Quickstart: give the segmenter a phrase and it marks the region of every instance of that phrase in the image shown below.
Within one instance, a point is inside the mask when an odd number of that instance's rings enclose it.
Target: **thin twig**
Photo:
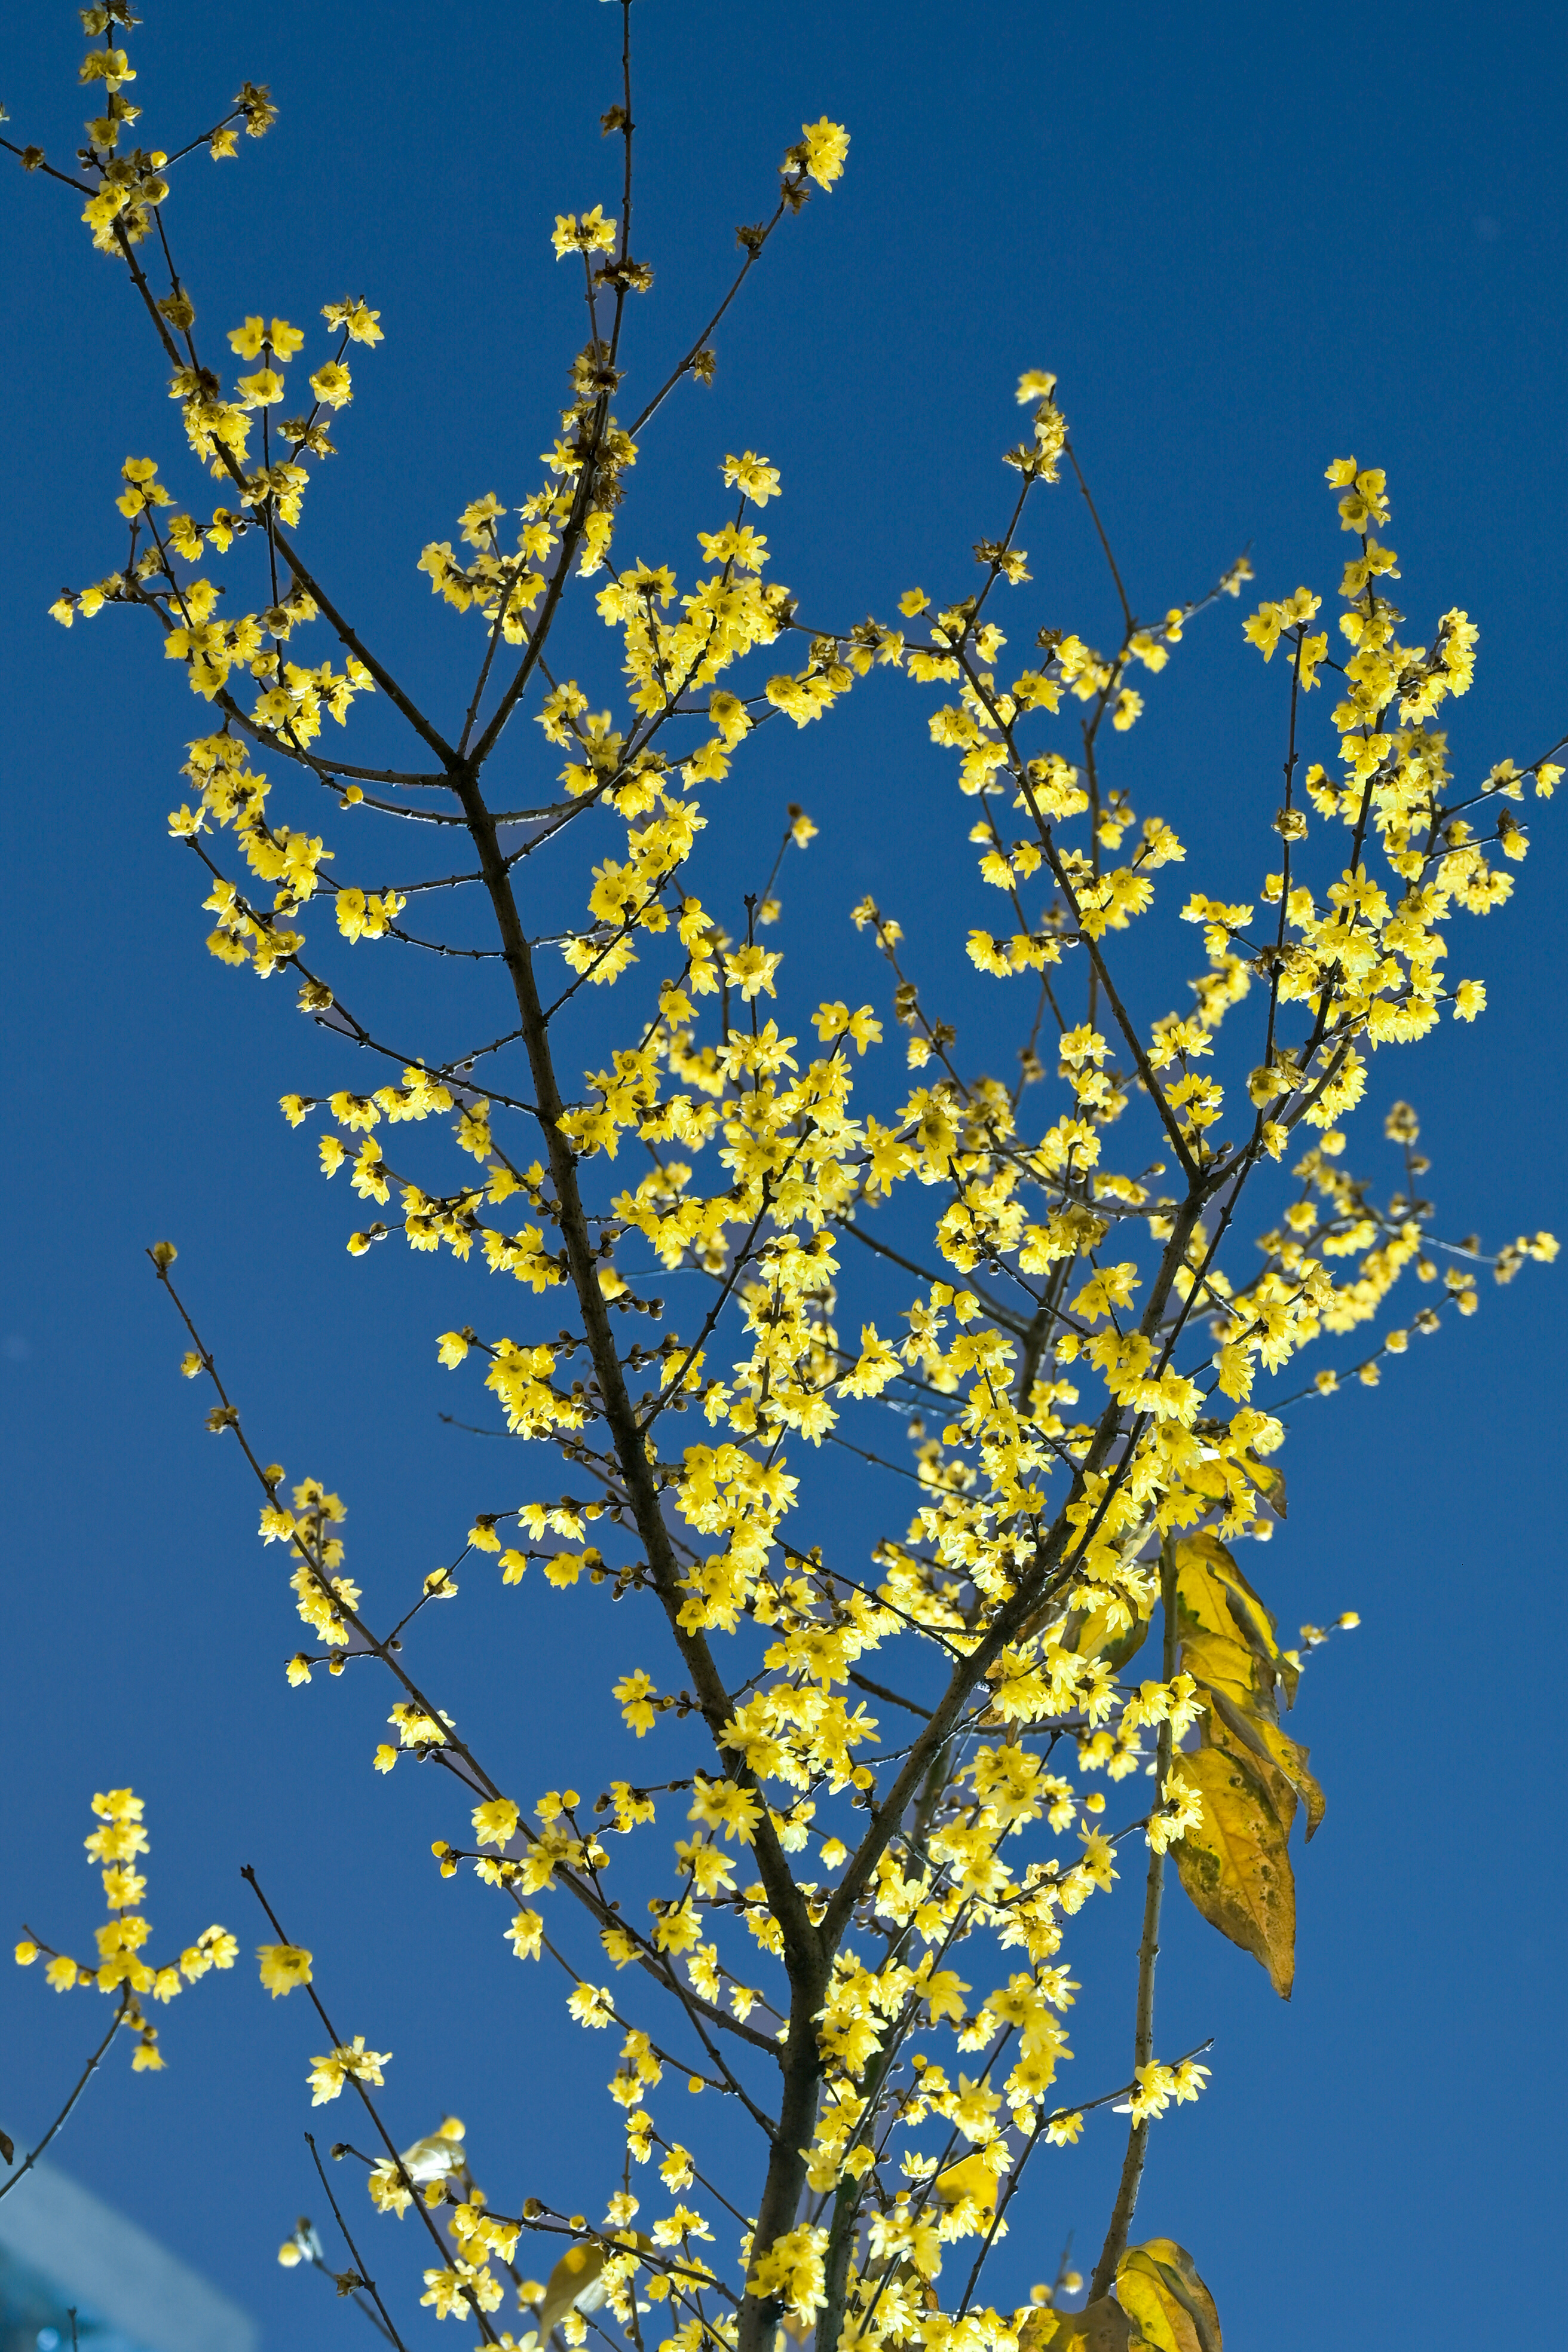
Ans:
[[[1135,2074],[1152,2063],[1153,2047],[1153,2003],[1164,1859],[1163,1848],[1152,1841],[1146,1881],[1142,1932],[1141,1937],[1135,2027]],[[1150,2119],[1145,2116],[1131,2123],[1114,2209],[1089,2288],[1089,2302],[1107,2294],[1126,2246],[1146,2156]],[[1176,1629],[1176,1580],[1173,1545],[1168,1537],[1162,1547],[1163,1676],[1168,1685],[1175,1671]],[[1170,1775],[1173,1744],[1169,1715],[1161,1723],[1158,1741],[1156,1786],[1162,1800]]]
[[[44,2136],[12,2177],[0,2185],[0,2200],[8,2195],[32,2168],[66,2122],[126,2016],[129,2004],[129,1993],[122,1992],[107,2032],[89,2058],[64,2105]]]
[[[374,2302],[379,2318],[364,2305],[357,2290],[353,2295],[353,2302],[400,2352],[406,2352],[374,2280],[370,2276],[340,2209],[321,2163],[314,2137],[308,2130],[304,2135],[323,2189],[353,2264],[355,2273]]]

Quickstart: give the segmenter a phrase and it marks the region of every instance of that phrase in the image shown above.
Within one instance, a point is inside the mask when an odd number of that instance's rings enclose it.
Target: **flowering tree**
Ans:
[[[126,607],[186,672],[198,716],[169,834],[194,866],[220,964],[291,979],[314,1033],[284,1114],[368,1208],[352,1254],[392,1241],[453,1256],[451,1328],[416,1340],[489,1391],[523,1448],[506,1496],[464,1505],[447,1567],[369,1599],[347,1571],[339,1496],[265,1458],[163,1242],[149,1255],[190,1340],[183,1365],[244,1457],[307,1633],[289,1679],[376,1661],[392,1703],[376,1770],[421,1760],[458,1783],[440,1873],[476,1869],[519,1959],[560,1966],[578,2024],[615,2030],[626,2154],[597,2218],[519,2194],[515,2150],[487,2157],[491,2207],[456,2120],[402,2147],[378,2053],[331,2015],[331,1980],[262,1890],[261,1982],[316,2008],[315,2105],[352,2093],[365,2113],[367,2205],[322,2181],[347,2254],[302,2222],[282,2257],[330,2269],[394,2344],[407,2322],[374,2282],[377,2214],[426,2235],[426,2303],[495,2344],[772,2347],[776,2334],[940,2352],[1220,2347],[1215,2307],[1184,2248],[1131,2231],[1152,2125],[1204,2089],[1203,2050],[1168,2050],[1156,2032],[1156,1959],[1167,1877],[1288,1996],[1294,1967],[1293,1823],[1317,1828],[1324,1800],[1286,1714],[1320,1626],[1289,1647],[1235,1551],[1284,1517],[1280,1402],[1334,1390],[1334,1370],[1287,1370],[1321,1339],[1359,1333],[1359,1381],[1441,1321],[1433,1303],[1387,1327],[1384,1302],[1407,1274],[1459,1313],[1555,1243],[1542,1233],[1489,1255],[1435,1237],[1413,1111],[1386,1114],[1398,1171],[1386,1194],[1343,1164],[1373,1055],[1484,1010],[1484,986],[1447,975],[1448,920],[1500,908],[1529,841],[1519,810],[1561,779],[1552,753],[1456,782],[1438,714],[1470,684],[1478,631],[1453,607],[1404,642],[1383,472],[1342,457],[1327,469],[1351,546],[1333,630],[1308,588],[1265,601],[1244,625],[1279,703],[1283,780],[1251,904],[1205,893],[1203,845],[1133,812],[1106,767],[1176,649],[1241,595],[1250,566],[1142,621],[1102,530],[1048,372],[1025,373],[1008,496],[944,598],[909,589],[877,617],[818,626],[768,571],[764,513],[782,484],[764,456],[727,453],[698,577],[623,558],[616,517],[667,401],[712,378],[718,325],[776,233],[844,172],[849,134],[826,119],[803,126],[724,299],[663,383],[638,373],[630,2],[622,0],[615,201],[557,218],[553,243],[587,313],[543,475],[476,498],[417,561],[452,634],[460,683],[426,709],[347,619],[304,508],[384,331],[366,298],[327,301],[325,338],[183,278],[169,212],[175,174],[271,128],[268,92],[247,82],[216,126],[167,150],[137,145],[128,0],[83,10],[97,116],[73,165],[0,142],[63,190],[144,310],[187,440],[178,491],[148,457],[124,460],[121,567],[51,608],[64,626]],[[816,1003],[791,985],[775,880],[816,829],[794,804],[739,873],[703,857],[704,810],[763,726],[805,730],[851,691],[902,691],[927,693],[979,870],[961,921],[970,959],[1015,1014],[1010,1079],[966,1066],[893,911],[860,901],[870,1001]],[[420,1618],[455,1601],[470,1559],[538,1607],[584,1580],[639,1625],[641,1659],[606,1690],[606,1750],[652,1738],[650,1774],[525,1799],[419,1666]],[[110,1996],[141,2067],[161,2063],[146,2009],[237,1951],[216,1926],[168,1966],[143,1958],[141,1802],[126,1789],[94,1798],[109,1916],[92,1969],[27,1930],[16,1958]],[[1125,2119],[1125,2160],[1085,2301],[1068,2270],[1000,2309],[987,2272],[1040,2144],[1069,2147],[1107,2112]],[[1072,1920],[1121,1867],[1143,1887],[1127,1912],[1137,1980],[1123,2080],[1068,2088]],[[1026,515],[1057,484],[1102,544],[1122,620],[1110,651],[1029,616]],[[472,958],[495,989],[494,1039],[475,1050],[427,989],[422,1034],[393,1037],[374,982],[394,949]],[[839,1450],[916,1488],[868,1559],[834,1540],[830,1470]],[[1137,926],[1194,924],[1206,960],[1183,1008],[1148,1010]],[[402,765],[342,761],[330,734],[369,695],[397,714]],[[560,670],[563,615],[591,599],[607,663],[586,687]],[[668,2083],[720,2094],[722,2137],[694,2155],[675,2134]],[[574,866],[579,922],[546,937],[531,859]],[[678,1267],[707,1284],[679,1326],[656,1289]],[[384,1066],[370,1092],[344,1084],[345,1046]],[[532,1500],[554,1455],[581,1496]],[[1026,660],[1005,659],[1004,606],[1033,635]],[[426,908],[479,908],[483,946]],[[1255,1192],[1267,1230],[1244,1241],[1237,1217]]]

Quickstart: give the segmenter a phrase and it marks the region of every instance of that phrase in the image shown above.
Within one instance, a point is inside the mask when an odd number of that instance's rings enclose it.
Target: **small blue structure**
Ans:
[[[80,2352],[256,2352],[258,2334],[253,2320],[136,2226],[52,2167],[40,2161],[0,2203],[0,2352],[70,2352],[69,2309],[75,2306]]]

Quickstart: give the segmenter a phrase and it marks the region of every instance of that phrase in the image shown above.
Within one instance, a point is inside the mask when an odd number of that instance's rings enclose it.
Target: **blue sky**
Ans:
[[[1479,682],[1450,723],[1457,761],[1536,757],[1563,727],[1565,223],[1554,156],[1565,89],[1557,10],[1140,5],[1067,22],[1026,5],[832,8],[639,0],[640,251],[657,268],[632,365],[656,382],[726,281],[735,222],[762,216],[783,146],[822,112],[853,133],[849,166],[781,236],[721,336],[712,392],[686,390],[638,471],[635,551],[689,568],[720,511],[714,467],[728,448],[764,449],[786,495],[764,521],[805,610],[847,622],[914,583],[960,593],[1011,479],[996,467],[1025,366],[1050,366],[1136,605],[1150,613],[1197,593],[1248,544],[1260,593],[1332,587],[1343,547],[1322,480],[1330,457],[1387,467],[1412,614],[1463,604],[1482,632]],[[177,457],[161,365],[121,277],[91,252],[61,192],[14,175],[0,205],[11,1244],[5,1271],[7,1913],[84,1946],[95,1885],[78,1859],[92,1789],[130,1780],[148,1797],[153,1917],[168,1941],[221,1918],[251,1944],[237,1869],[253,1862],[292,1934],[314,1948],[331,2007],[395,2056],[393,2126],[405,2140],[455,2108],[480,2152],[481,2177],[504,2194],[587,2199],[613,2131],[598,2086],[608,2069],[511,1960],[467,1881],[443,1886],[421,1858],[453,1809],[438,1787],[364,1769],[384,1700],[349,1679],[291,1694],[279,1667],[295,1644],[234,1460],[203,1434],[181,1348],[140,1252],[166,1232],[261,1444],[348,1497],[352,1563],[434,1565],[460,1515],[495,1501],[497,1449],[436,1419],[477,1390],[434,1369],[426,1335],[469,1314],[448,1272],[342,1253],[343,1209],[275,1098],[318,1087],[331,1050],[306,1034],[280,992],[219,971],[165,822],[192,709],[183,688],[114,615],[65,635],[45,615],[61,583],[97,578],[119,558],[116,476],[128,451]],[[1556,2222],[1562,2163],[1548,2087],[1562,1928],[1554,1716],[1562,1657],[1560,1273],[1536,1268],[1394,1368],[1383,1386],[1294,1416],[1290,1515],[1260,1576],[1286,1625],[1359,1610],[1363,1630],[1312,1664],[1298,1719],[1331,1800],[1300,1872],[1298,1990],[1284,2010],[1244,1957],[1173,1904],[1163,2011],[1173,2048],[1215,2036],[1214,2083],[1157,2135],[1140,2226],[1182,2239],[1215,2291],[1230,2344],[1433,2341],[1459,2307],[1472,2341],[1500,2347],[1536,2325],[1533,2256]],[[151,3],[134,52],[160,144],[211,121],[243,75],[270,82],[277,130],[221,171],[200,163],[172,205],[184,268],[214,324],[365,291],[387,341],[359,372],[343,449],[310,510],[357,618],[434,695],[449,688],[457,627],[412,569],[472,496],[521,496],[581,334],[552,219],[616,194],[596,118],[615,97],[616,12],[587,0],[491,11],[392,5],[252,20]],[[163,2022],[167,2073],[132,2081],[121,2057],[57,2154],[261,2316],[271,2341],[307,2347],[360,2327],[318,2283],[279,2272],[272,2251],[297,2212],[321,2205],[300,2141],[314,2032],[300,2003],[267,2004],[249,1970],[205,1980]],[[1489,1010],[1373,1076],[1380,1110],[1395,1093],[1417,1105],[1445,1229],[1562,1227],[1564,1138],[1559,809],[1540,812],[1513,904],[1455,947]],[[762,756],[710,845],[748,887],[788,798],[805,803],[823,837],[786,875],[784,943],[823,992],[862,1002],[877,985],[847,906],[873,885],[911,931],[950,907],[956,830],[946,761],[907,690],[858,690],[841,717]],[[1206,887],[1240,895],[1258,855],[1242,819],[1273,806],[1279,727],[1228,603],[1190,635],[1121,756],[1138,809],[1209,842]],[[603,1629],[585,1592],[542,1616],[478,1585],[426,1638],[445,1683],[527,1789],[607,1757]],[[15,131],[63,157],[80,136],[74,10],[28,5],[0,33],[0,86]],[[70,2080],[97,2009],[0,1975],[6,2126],[26,2139]],[[1113,605],[1079,511],[1064,490],[1028,534],[1037,595],[1092,637]],[[1040,2175],[1038,2274],[1067,2233],[1092,2252],[1119,2156],[1109,2131]],[[1085,1937],[1079,2087],[1121,2045],[1127,1889]],[[845,1526],[871,1534],[892,1515],[847,1478]],[[415,1023],[425,975],[389,979],[390,1004]],[[988,1003],[953,971],[963,1022]],[[1151,992],[1179,985],[1182,961],[1145,973]]]

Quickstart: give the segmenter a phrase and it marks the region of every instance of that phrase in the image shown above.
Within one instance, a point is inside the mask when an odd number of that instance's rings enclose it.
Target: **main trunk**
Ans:
[[[792,1975],[791,2014],[778,2127],[768,2166],[752,2239],[752,2260],[795,2226],[805,2182],[806,2157],[814,2134],[821,2072],[816,2020],[825,1998],[826,1969]],[[778,2296],[759,2297],[747,2293],[740,2309],[738,2352],[770,2352],[781,2309]]]

